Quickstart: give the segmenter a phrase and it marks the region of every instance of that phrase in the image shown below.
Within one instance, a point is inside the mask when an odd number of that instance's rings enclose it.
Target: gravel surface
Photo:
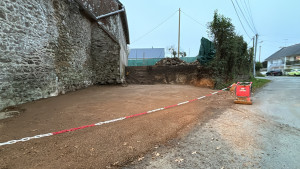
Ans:
[[[299,123],[298,118],[291,120],[290,116],[299,115],[300,111],[294,111],[299,102],[299,94],[297,99],[286,104],[286,100],[290,100],[296,96],[294,95],[289,96],[290,90],[296,88],[299,92],[300,86],[296,83],[299,79],[287,79],[285,76],[275,79],[253,97],[254,105],[234,105],[225,110],[210,109],[212,114],[220,114],[204,122],[199,122],[189,135],[183,138],[170,141],[168,145],[155,149],[150,153],[136,160],[129,165],[123,167],[127,169],[154,168],[237,168],[288,168],[297,169],[300,165],[300,129],[296,127]],[[274,110],[276,107],[282,110],[285,105],[285,109],[290,111],[276,111],[271,114],[268,110]],[[285,81],[285,87],[281,86],[280,91],[275,89]],[[273,98],[276,96],[285,96],[278,99]],[[291,109],[286,109],[289,105]]]
[[[232,95],[226,91],[217,95],[177,107],[113,123],[92,127],[54,136],[31,140],[27,142],[19,142],[15,144],[0,147],[0,168],[7,168],[11,169],[22,168],[115,168],[125,165],[145,154],[150,151],[156,146],[163,145],[168,141],[181,136],[190,131],[197,122],[206,120],[211,118],[214,114],[206,111],[212,108],[219,109],[224,109],[232,104]],[[28,103],[14,108],[10,108],[9,111],[17,111],[22,112],[14,117],[0,120],[0,142],[5,142],[10,140],[72,128],[131,115],[159,108],[176,104],[184,101],[191,100],[215,91],[210,89],[184,85],[129,85],[128,87],[114,86],[96,86],[59,96]]]

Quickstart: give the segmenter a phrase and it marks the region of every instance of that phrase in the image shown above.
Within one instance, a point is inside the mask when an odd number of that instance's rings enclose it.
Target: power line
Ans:
[[[243,0],[243,1],[245,5],[246,10],[248,14],[253,27],[256,33],[258,32],[255,26],[253,19],[252,12],[251,12],[249,0],[248,0],[248,4],[247,6],[246,0]]]
[[[231,1],[232,3],[236,13],[241,24],[243,29],[248,37],[250,39],[251,39],[249,35],[245,29],[243,23],[242,23],[237,11],[235,6],[232,0]]]
[[[242,2],[240,6],[242,7],[243,11],[245,11],[246,14],[244,15],[248,17],[246,18],[249,19],[251,24],[252,24],[251,21],[250,15],[248,10],[247,6],[245,6],[245,1],[241,1],[244,2],[243,4]]]
[[[250,25],[242,10],[237,0],[235,0],[236,3],[241,13],[247,24],[254,34],[256,34],[256,33]]]
[[[155,30],[161,26],[174,16],[178,11],[177,9],[176,11],[162,22],[152,29],[146,33],[135,40],[130,44],[132,44],[140,40],[146,36],[151,33]]]
[[[254,25],[252,21],[251,15],[248,8],[247,3],[246,5],[245,0],[240,0],[243,2],[240,3],[240,7],[241,6],[243,11],[244,11],[245,16],[249,22],[248,22],[251,27],[252,29],[253,27],[254,32],[257,33],[257,32]]]
[[[257,34],[257,31],[253,22],[253,18],[252,20],[251,15],[249,11],[247,6],[245,6],[245,0],[241,2],[240,5],[242,8],[242,9],[244,12],[246,19],[247,21],[248,19],[248,22],[251,28],[253,28],[255,34],[256,32]]]
[[[185,13],[185,12],[181,10],[181,12],[192,20],[194,21],[205,28],[206,28],[206,26],[195,19],[189,15]]]
[[[253,19],[253,17],[251,7],[249,0],[247,1],[248,3],[248,5],[251,18],[253,25],[255,25]],[[256,31],[257,33],[257,30]]]

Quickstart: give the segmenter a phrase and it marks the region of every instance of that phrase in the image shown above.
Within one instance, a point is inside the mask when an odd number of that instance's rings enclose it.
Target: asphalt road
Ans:
[[[273,81],[270,83],[254,96],[253,99],[256,107],[260,109],[262,113],[272,116],[275,120],[281,123],[289,125],[295,127],[300,128],[300,77],[273,76],[271,77],[267,77],[265,78]]]
[[[260,114],[264,116],[271,121],[278,122],[274,126],[278,127],[273,130],[270,128],[263,128],[262,131],[261,143],[264,147],[264,150],[271,156],[263,156],[263,168],[300,168],[300,99],[300,77],[292,77],[281,76],[277,77],[265,77],[268,79],[273,80],[252,98],[255,103],[252,110],[257,110]]]

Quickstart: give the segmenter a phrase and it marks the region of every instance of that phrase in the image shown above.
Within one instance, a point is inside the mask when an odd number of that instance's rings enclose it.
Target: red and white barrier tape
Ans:
[[[174,105],[168,106],[161,108],[156,109],[141,113],[128,116],[110,120],[93,124],[70,129],[58,131],[59,132],[53,132],[45,134],[42,134],[30,137],[26,137],[18,140],[11,140],[6,142],[0,143],[0,146],[8,145],[17,143],[18,142],[23,142],[28,141],[34,139],[51,136],[60,134],[77,130],[95,126],[99,126],[101,125],[115,122],[130,118],[139,116],[143,115],[148,114],[162,110],[168,109],[174,107],[182,105],[198,100],[200,100],[218,93],[226,90],[232,86],[230,86],[228,87],[218,91],[201,97],[191,100],[179,103]]]

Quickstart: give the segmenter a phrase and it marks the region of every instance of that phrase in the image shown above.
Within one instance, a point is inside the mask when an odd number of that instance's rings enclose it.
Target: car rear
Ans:
[[[300,69],[294,69],[288,73],[288,75],[293,76],[300,75]]]

